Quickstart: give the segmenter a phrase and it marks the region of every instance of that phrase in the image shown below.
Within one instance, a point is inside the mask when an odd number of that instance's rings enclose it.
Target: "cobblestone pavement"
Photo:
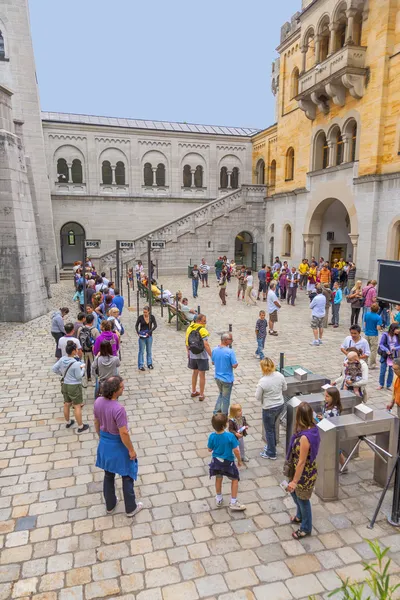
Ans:
[[[220,307],[213,276],[210,289],[199,289],[198,303],[207,315],[211,346],[218,344],[218,334],[233,323],[234,345],[239,361],[232,399],[241,402],[251,428],[245,443],[250,461],[242,471],[238,497],[248,505],[245,514],[230,514],[226,506],[229,496],[229,485],[224,484],[225,508],[215,509],[214,484],[208,477],[207,435],[211,431],[210,420],[217,389],[209,372],[204,404],[190,398],[190,373],[186,367],[183,331],[178,332],[154,309],[159,326],[154,336],[154,371],[137,372],[137,341],[133,329],[136,313],[124,311],[123,374],[126,384],[123,398],[140,464],[140,476],[135,489],[146,507],[132,522],[124,515],[122,502],[114,516],[107,516],[102,496],[102,472],[94,467],[97,442],[92,421],[93,388],[89,388],[88,401],[84,413],[91,431],[80,436],[64,428],[59,380],[50,373],[55,345],[50,333],[50,314],[27,324],[0,325],[3,350],[0,365],[0,548],[0,598],[33,598],[37,600],[77,600],[119,596],[131,600],[251,600],[305,598],[311,593],[321,600],[338,585],[339,577],[362,578],[362,561],[372,556],[365,539],[376,538],[393,549],[393,572],[400,571],[400,537],[381,514],[372,532],[366,526],[381,490],[372,482],[372,460],[369,451],[362,450],[360,459],[350,464],[350,473],[341,478],[340,501],[325,504],[313,496],[314,535],[300,543],[292,539],[289,515],[293,510],[292,500],[280,489],[283,449],[279,448],[280,459],[274,463],[261,459],[261,411],[253,396],[260,373],[255,351],[254,325],[260,308],[248,308],[236,300],[236,283],[228,285],[228,307]],[[279,338],[267,338],[266,353],[277,361],[280,351],[285,351],[287,364],[299,364],[330,377],[338,375],[341,363],[339,346],[347,332],[349,306],[342,305],[341,328],[327,332],[322,348],[310,347],[309,308],[303,294],[295,307],[284,306],[279,317]],[[53,287],[53,306],[72,305],[71,284],[64,282]],[[371,403],[382,408],[388,400],[388,392],[376,392],[377,372],[373,370],[369,390]],[[190,299],[191,281],[184,278],[163,280],[164,287],[174,290],[179,286]],[[383,507],[387,513],[390,496]]]

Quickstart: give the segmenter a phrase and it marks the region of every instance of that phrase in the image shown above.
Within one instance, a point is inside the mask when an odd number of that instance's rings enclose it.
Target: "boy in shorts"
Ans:
[[[222,506],[223,502],[222,489],[222,482],[224,476],[231,480],[231,498],[229,506],[230,510],[235,511],[242,511],[246,510],[246,506],[239,503],[237,499],[239,476],[239,472],[235,462],[235,455],[238,462],[239,467],[243,465],[240,454],[239,443],[237,439],[234,435],[226,430],[228,420],[228,416],[222,413],[218,413],[212,416],[211,422],[215,432],[211,433],[208,439],[208,449],[212,454],[212,459],[210,465],[210,478],[216,476],[216,504],[218,508]]]

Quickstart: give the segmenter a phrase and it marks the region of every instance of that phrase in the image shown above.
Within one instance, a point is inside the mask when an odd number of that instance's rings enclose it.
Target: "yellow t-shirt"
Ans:
[[[339,270],[343,269],[346,263],[343,261],[338,261],[338,266]]]
[[[309,280],[311,283],[315,283],[316,281],[317,270],[316,266],[315,268],[310,267],[308,274]]]
[[[299,272],[303,275],[306,274],[309,268],[309,265],[307,264],[301,263],[298,268]]]
[[[155,296],[159,296],[161,295],[161,291],[158,287],[153,284],[152,283],[151,288],[152,294]]]
[[[209,333],[205,327],[205,326],[198,323],[191,323],[188,327],[186,331],[186,337],[185,342],[187,347],[188,345],[188,339],[189,335],[193,330],[200,329],[200,334],[202,338],[209,337]]]

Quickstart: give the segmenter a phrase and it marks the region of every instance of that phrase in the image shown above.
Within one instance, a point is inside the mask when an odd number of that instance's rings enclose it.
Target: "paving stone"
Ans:
[[[229,591],[222,575],[212,575],[210,576],[203,577],[195,580],[196,587],[199,594],[201,598],[206,598],[211,595],[218,594]]]
[[[160,588],[153,588],[155,589],[147,590],[138,593],[136,596],[136,600],[163,600]]]
[[[19,579],[20,569],[20,564],[8,564],[5,566],[0,566],[0,583],[10,582],[11,581],[15,581]],[[24,563],[27,564],[29,563]]]
[[[117,579],[107,579],[109,580],[100,581],[87,584],[84,586],[86,600],[90,600],[94,598],[102,598],[119,594],[120,590],[119,585]]]
[[[189,562],[185,562],[180,564],[179,566],[182,576],[184,580],[192,580],[198,577],[205,575],[205,570],[202,565],[200,561],[193,561]],[[220,559],[220,557],[215,557],[216,559]]]
[[[309,596],[310,595],[317,594],[324,591],[324,589],[314,574],[305,575],[286,580],[285,583],[290,592],[294,598],[302,598],[305,590]]]
[[[97,550],[97,556],[98,560],[102,561],[106,561],[114,559],[118,559],[127,557],[130,553],[129,551],[129,547],[128,543],[120,543],[122,544],[117,544],[106,546],[100,546]]]
[[[199,543],[197,544],[189,545],[187,548],[188,551],[191,559],[199,559],[204,558],[210,555],[210,553],[208,547],[206,543]]]
[[[72,568],[74,558],[72,552],[67,554],[57,555],[49,557],[47,564],[47,569],[48,573],[54,573],[63,570],[68,570]]]
[[[83,587],[81,586],[75,586],[77,587],[72,587],[61,590],[59,596],[59,600],[83,600]]]
[[[291,573],[285,563],[281,561],[277,561],[264,565],[256,566],[254,570],[258,578],[263,582],[273,582],[287,579],[291,577]]]
[[[146,587],[153,587],[164,586],[176,583],[180,581],[180,577],[179,570],[175,567],[163,567],[165,568],[156,569],[149,571],[145,572]]]
[[[24,579],[18,581],[14,584],[12,593],[12,597],[15,598],[26,596],[28,596],[35,593],[37,588],[38,580],[37,576],[32,578]]]
[[[9,600],[10,597],[11,599],[12,591],[12,583],[1,583],[0,586],[0,599],[3,600]]]
[[[353,583],[359,581],[364,581],[366,576],[363,564],[357,563],[359,564],[354,564],[336,569],[336,572],[339,577],[344,580],[349,579]]]
[[[27,530],[25,531],[16,531],[8,534],[6,538],[6,541],[5,546],[8,548],[25,545],[27,544],[29,537],[29,531]]]
[[[134,573],[129,575],[125,575],[121,577],[121,584],[122,592],[126,593],[127,592],[135,592],[144,588],[144,578],[142,573]]]
[[[152,547],[152,543],[150,538],[143,538],[141,539],[133,540],[130,544],[131,554],[135,555],[138,554],[144,554],[150,552],[152,552],[153,548]]]
[[[66,572],[66,586],[71,587],[81,586],[87,583],[90,583],[92,579],[91,571],[90,567],[82,567],[80,568],[72,569]]]
[[[242,551],[225,554],[225,558],[228,564],[230,570],[235,570],[241,568],[250,567],[259,564],[259,560],[255,553],[251,549],[246,551]]]
[[[266,585],[255,587],[253,591],[257,600],[265,600],[269,598],[276,600],[291,600],[293,597],[286,586],[281,582],[277,582]]]
[[[22,578],[29,578],[42,575],[46,572],[46,559],[42,558],[43,559],[39,559],[33,560],[23,563],[22,568]]]
[[[27,516],[29,517],[24,517],[17,519],[15,526],[15,531],[30,530],[35,528],[37,519],[35,516]]]
[[[258,584],[259,580],[252,569],[240,569],[236,571],[232,571],[225,574],[225,579],[227,583],[230,590],[234,590],[245,587],[251,587]]]
[[[32,545],[25,545],[27,546],[22,546],[14,548],[5,549],[1,552],[0,561],[2,565],[18,562],[26,561],[30,559],[32,555]]]
[[[195,583],[191,581],[187,581],[179,584],[163,587],[162,590],[163,600],[198,600],[199,596],[196,589]]]
[[[169,563],[167,555],[165,551],[157,551],[151,553],[145,554],[144,559],[145,559],[146,569],[160,568],[163,567],[168,566]]]
[[[41,592],[54,590],[63,588],[64,584],[64,572],[56,572],[58,573],[53,573],[45,575],[40,579],[40,584],[39,589]]]
[[[125,576],[125,574],[130,574],[143,571],[145,570],[144,557],[142,556],[131,556],[122,559],[121,564],[122,572]]]
[[[121,571],[120,562],[116,560],[117,561],[102,562],[104,563],[93,565],[92,570],[93,580],[98,581],[115,578],[121,575]]]
[[[287,565],[295,577],[296,576],[303,575],[314,572],[317,572],[321,570],[321,565],[317,558],[313,555],[304,554],[299,556],[295,558],[290,558],[285,561]]]

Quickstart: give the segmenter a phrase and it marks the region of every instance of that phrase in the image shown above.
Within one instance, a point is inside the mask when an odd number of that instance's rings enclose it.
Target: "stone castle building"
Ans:
[[[65,268],[81,257],[83,237],[101,240],[101,249],[92,253],[102,268],[115,267],[115,239],[135,240],[135,250],[124,261],[145,258],[148,236],[167,241],[166,248],[157,255],[161,272],[182,272],[190,258],[196,262],[204,255],[211,264],[221,252],[255,269],[278,254],[296,265],[304,256],[343,257],[356,261],[359,278],[375,276],[377,258],[400,259],[400,127],[399,123],[400,7],[398,0],[303,0],[298,13],[282,27],[278,56],[272,66],[272,91],[276,97],[275,124],[262,130],[40,112],[26,0],[5,0],[0,7],[0,65],[1,103],[4,108],[1,135],[14,141],[25,161],[25,193],[11,188],[11,179],[23,180],[11,168],[11,148],[3,144],[0,196],[2,214],[10,209],[13,216],[1,221],[3,258],[0,273],[3,286],[15,285],[11,273],[18,271],[20,305],[11,311],[0,305],[0,320],[25,320],[45,311],[46,282],[55,280],[60,266]],[[35,269],[40,292],[32,302],[31,286],[24,287],[27,273]],[[21,198],[29,202],[29,210],[21,208]]]

